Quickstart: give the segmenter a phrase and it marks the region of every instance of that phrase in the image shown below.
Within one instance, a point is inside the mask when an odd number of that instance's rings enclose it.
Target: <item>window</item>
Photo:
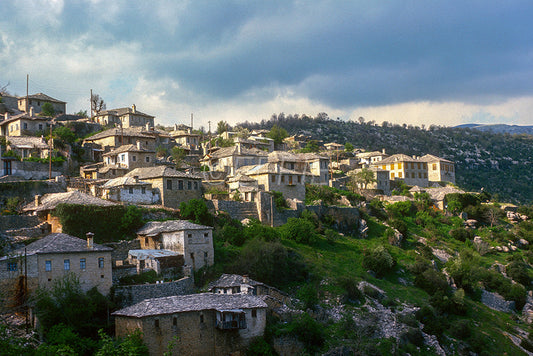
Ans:
[[[133,187],[129,187],[129,194],[133,194]]]
[[[141,194],[146,194],[146,187],[142,186],[144,187],[141,187]]]
[[[257,316],[257,311],[256,309],[252,309],[251,312],[251,316],[254,318],[258,317]]]
[[[7,271],[17,271],[17,262],[8,262],[7,265]]]
[[[167,179],[166,184],[166,186],[167,190],[172,190],[172,181],[171,179]]]
[[[183,180],[178,180],[178,190],[183,190]]]
[[[70,261],[69,259],[65,259],[64,262],[64,270],[70,270]]]
[[[45,271],[51,271],[52,269],[52,262],[51,260],[47,260],[46,262],[45,260]]]
[[[101,257],[99,258],[98,259],[98,267],[100,268],[104,268],[104,259],[105,258]]]

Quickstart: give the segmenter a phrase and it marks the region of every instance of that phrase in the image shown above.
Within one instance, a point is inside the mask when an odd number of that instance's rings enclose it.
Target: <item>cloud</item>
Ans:
[[[245,118],[252,121],[280,111],[306,113],[327,112],[332,116],[348,117],[360,109],[392,123],[398,117],[410,122],[419,122],[430,114],[448,123],[463,119],[511,120],[515,122],[531,123],[531,114],[501,103],[518,102],[533,95],[533,32],[529,19],[533,6],[530,2],[517,0],[500,3],[435,1],[431,3],[399,0],[386,2],[290,1],[169,1],[92,0],[52,1],[11,1],[3,5],[3,12],[10,15],[0,19],[0,83],[9,81],[11,90],[20,93],[25,91],[25,74],[29,73],[33,83],[30,87],[69,102],[69,110],[77,111],[80,106],[87,106],[86,94],[92,87],[113,107],[129,106],[133,102],[142,103],[165,122],[180,113],[205,112],[207,117]]]

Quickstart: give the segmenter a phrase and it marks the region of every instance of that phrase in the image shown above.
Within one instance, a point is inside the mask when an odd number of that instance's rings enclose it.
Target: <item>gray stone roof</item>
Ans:
[[[172,232],[186,230],[198,230],[213,229],[213,227],[196,224],[186,220],[168,220],[166,221],[151,221],[147,223],[137,231],[137,235],[155,236],[161,233],[166,232]]]
[[[25,211],[41,211],[50,210],[54,209],[57,205],[62,203],[73,204],[89,205],[104,206],[112,206],[118,204],[108,201],[74,190],[69,192],[63,193],[51,193],[44,195],[41,199],[41,204],[36,207],[34,202],[26,205],[23,209]]]
[[[113,156],[126,152],[136,152],[151,153],[155,153],[155,151],[146,149],[141,147],[140,149],[134,144],[127,144],[129,145],[124,145],[120,146],[114,150],[111,151],[103,154],[103,156]]]
[[[134,317],[138,318],[184,312],[208,310],[226,310],[239,309],[266,308],[267,304],[258,297],[244,294],[223,294],[204,293],[197,294],[147,299],[135,305],[116,311],[111,315],[119,316]]]
[[[132,177],[137,176],[140,180],[145,179],[165,177],[173,177],[195,179],[202,179],[202,177],[188,173],[178,171],[170,167],[160,165],[153,167],[145,167],[137,168],[127,173],[125,176]]]
[[[97,244],[93,244],[93,248],[89,248],[87,245],[87,241],[64,233],[52,233],[28,245],[24,248],[19,249],[14,252],[17,254],[23,254],[25,249],[27,254],[28,255],[58,253],[73,253],[99,251],[112,251],[113,249],[109,247]]]
[[[235,287],[243,285],[248,285],[252,286],[259,285],[263,285],[263,283],[254,280],[244,276],[236,274],[222,274],[220,278],[213,282],[209,283],[208,288],[210,292],[214,287],[225,288]]]

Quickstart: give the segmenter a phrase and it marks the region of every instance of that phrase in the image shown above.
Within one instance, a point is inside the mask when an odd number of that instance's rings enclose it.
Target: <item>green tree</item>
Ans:
[[[54,116],[55,112],[53,105],[50,103],[44,103],[41,108],[41,115],[44,116]]]
[[[288,138],[288,132],[284,128],[280,127],[276,124],[274,124],[267,136],[267,137],[273,139],[275,145],[279,145],[283,143],[283,141],[287,136]]]
[[[187,154],[186,150],[180,147],[176,147],[178,146],[172,148],[171,153],[172,158],[175,164],[176,168],[181,168],[184,159]]]
[[[226,121],[222,121],[222,120],[217,123],[217,134],[219,134],[219,135],[229,130],[229,125]]]

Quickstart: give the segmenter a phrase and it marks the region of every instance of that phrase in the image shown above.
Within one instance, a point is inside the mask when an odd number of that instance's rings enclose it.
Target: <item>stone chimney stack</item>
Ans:
[[[132,112],[135,113],[136,113],[136,106],[134,103],[132,106]]]
[[[35,207],[37,207],[41,205],[41,195],[35,195],[34,199],[35,205]]]
[[[87,242],[87,248],[89,249],[93,249],[94,247],[94,233],[90,232],[88,232],[87,234],[86,232]]]

